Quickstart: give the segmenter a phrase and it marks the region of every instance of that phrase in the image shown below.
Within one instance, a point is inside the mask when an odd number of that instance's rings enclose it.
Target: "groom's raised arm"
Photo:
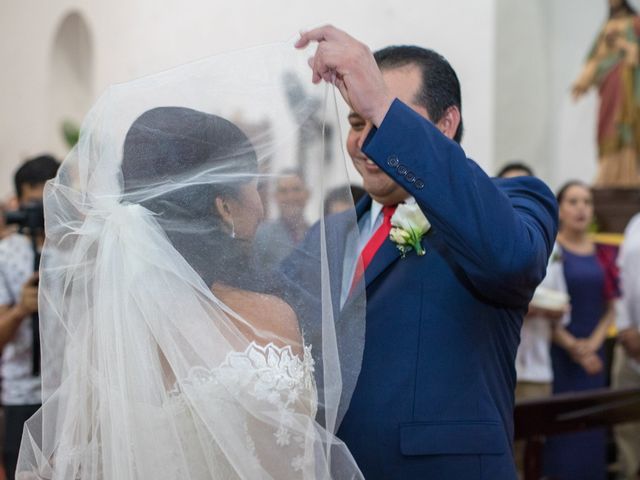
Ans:
[[[557,229],[557,204],[550,190],[539,180],[532,178],[517,179],[501,182],[490,179],[475,163],[468,159],[459,145],[445,136],[426,118],[394,98],[369,48],[346,33],[331,26],[323,26],[301,34],[295,47],[304,48],[312,42],[317,43],[316,51],[309,60],[313,82],[328,81],[336,86],[353,111],[374,127],[366,138],[362,151],[408,192],[413,195],[437,231],[447,250],[447,259],[478,294],[491,301],[507,306],[525,307],[535,287],[543,278]],[[396,84],[394,91],[403,90]]]
[[[460,146],[445,136],[429,121],[398,100],[394,100],[379,128],[371,130],[364,143],[362,151],[416,199],[436,231],[443,239],[454,261],[480,295],[492,301],[510,306],[523,306],[527,304],[534,289],[544,276],[548,257],[551,252],[557,229],[557,205],[553,194],[543,182],[533,177],[499,180],[489,178],[476,163],[468,159]]]

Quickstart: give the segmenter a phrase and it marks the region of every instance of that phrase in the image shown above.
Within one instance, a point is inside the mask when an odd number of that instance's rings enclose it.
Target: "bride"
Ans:
[[[296,273],[304,277],[305,292],[300,292],[301,278],[287,278],[283,272],[260,270],[251,243],[265,210],[261,194],[275,178],[273,165],[298,149],[305,118],[287,103],[286,81],[293,71],[305,75],[304,61],[287,45],[275,45],[210,59],[112,88],[98,101],[83,124],[79,145],[66,159],[57,178],[46,187],[45,206],[47,240],[42,257],[40,310],[43,351],[43,407],[25,426],[16,478],[116,480],[153,479],[275,479],[362,478],[347,448],[335,436],[339,405],[354,385],[343,384],[332,307],[336,288],[324,272],[344,251],[320,221],[321,250],[300,255]],[[258,130],[245,121],[244,129],[226,119],[239,111],[269,116]],[[327,167],[319,159],[315,174],[340,177],[345,165]],[[348,362],[358,362],[362,347],[354,344]],[[364,325],[364,318],[349,318],[354,325]],[[322,205],[322,180],[316,201]],[[256,72],[254,58],[263,59]]]

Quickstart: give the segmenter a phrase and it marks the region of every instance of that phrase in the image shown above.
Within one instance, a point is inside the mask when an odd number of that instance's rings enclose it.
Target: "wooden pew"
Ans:
[[[616,424],[636,421],[640,421],[640,387],[630,389],[606,389],[568,394],[556,395],[542,399],[525,400],[517,402],[514,413],[515,427],[515,438],[526,440],[525,453],[525,480],[539,480],[542,475],[542,454],[545,436],[561,433],[582,431],[600,427],[610,427]]]

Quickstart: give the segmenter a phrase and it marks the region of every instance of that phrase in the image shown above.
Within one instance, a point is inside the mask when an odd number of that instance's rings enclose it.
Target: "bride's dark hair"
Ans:
[[[156,218],[176,249],[210,287],[216,281],[244,289],[260,290],[251,263],[252,258],[249,241],[231,238],[229,226],[224,223],[215,206],[216,197],[237,196],[239,186],[256,178],[257,170],[256,154],[247,136],[235,125],[221,117],[182,107],[159,107],[146,112],[136,119],[128,131],[124,144],[122,167],[124,197],[126,201],[138,203],[156,214]]]

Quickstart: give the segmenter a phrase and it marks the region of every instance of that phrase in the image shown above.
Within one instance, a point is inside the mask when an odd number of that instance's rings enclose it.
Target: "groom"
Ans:
[[[383,479],[516,479],[512,450],[515,373],[514,362],[522,319],[534,289],[543,277],[557,229],[557,206],[551,191],[540,181],[532,177],[498,180],[489,178],[459,147],[462,130],[460,87],[455,73],[443,56],[418,47],[391,47],[372,54],[367,47],[343,32],[328,25],[302,34],[296,46],[302,48],[314,41],[319,45],[310,61],[314,82],[332,81],[352,108],[347,148],[369,195],[356,205],[363,255],[370,259],[364,275],[367,299],[366,334],[362,367],[352,399],[337,435],[345,442],[368,480]],[[389,220],[398,204],[416,202],[432,226],[421,241],[426,253],[418,256],[414,248],[403,257],[389,237]]]

